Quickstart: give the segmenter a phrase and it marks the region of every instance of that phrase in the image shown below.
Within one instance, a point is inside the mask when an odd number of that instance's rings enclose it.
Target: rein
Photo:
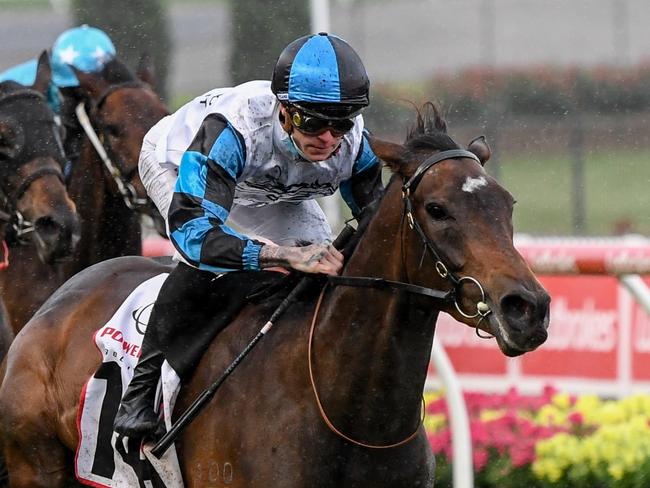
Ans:
[[[74,109],[78,120],[85,133],[100,159],[114,181],[123,200],[125,205],[131,210],[135,210],[147,204],[146,198],[140,198],[132,184],[128,180],[128,176],[124,175],[117,165],[113,163],[103,143],[103,134],[96,131],[85,108],[85,104],[82,102]],[[111,86],[100,95],[94,105],[94,110],[99,109],[104,103],[110,94],[120,89],[131,88],[137,88],[143,86],[140,82],[129,82]]]
[[[421,410],[420,418],[414,431],[407,437],[395,443],[377,445],[367,443],[353,439],[342,432],[334,425],[325,411],[319,396],[314,377],[312,355],[312,349],[317,319],[327,286],[327,283],[323,288],[319,296],[312,320],[310,328],[308,344],[308,365],[310,381],[315,398],[321,417],[329,429],[338,436],[355,445],[366,448],[375,449],[388,449],[397,447],[406,444],[416,437],[424,421],[425,414],[424,401]],[[365,281],[362,283],[371,283]],[[393,284],[398,282],[389,282]]]

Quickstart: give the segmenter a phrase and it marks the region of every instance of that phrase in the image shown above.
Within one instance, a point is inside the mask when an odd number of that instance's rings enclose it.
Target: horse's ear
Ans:
[[[136,73],[137,78],[153,87],[157,86],[156,85],[156,81],[155,70],[154,66],[153,59],[149,53],[143,53],[140,58],[137,66]]]
[[[48,53],[45,49],[40,55],[38,59],[35,81],[31,88],[45,95],[47,95],[52,76],[52,72]]]
[[[480,159],[481,165],[485,165],[486,162],[490,159],[491,155],[491,149],[486,140],[485,136],[481,135],[470,142],[468,146],[468,150],[474,154]]]
[[[101,94],[110,86],[109,82],[103,79],[102,75],[95,73],[87,73],[78,69],[71,65],[68,65],[73,71],[79,82],[79,87],[84,95],[88,98],[91,99],[97,98]]]
[[[369,136],[368,139],[371,148],[374,154],[388,165],[392,170],[397,172],[404,168],[405,160],[404,162],[403,155],[406,149],[401,145]]]

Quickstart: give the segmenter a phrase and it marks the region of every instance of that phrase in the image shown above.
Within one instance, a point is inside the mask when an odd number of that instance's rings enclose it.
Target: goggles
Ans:
[[[310,135],[319,135],[329,130],[334,137],[341,137],[350,131],[354,126],[354,119],[327,119],[310,115],[294,107],[289,110],[290,119],[293,126],[301,132]]]

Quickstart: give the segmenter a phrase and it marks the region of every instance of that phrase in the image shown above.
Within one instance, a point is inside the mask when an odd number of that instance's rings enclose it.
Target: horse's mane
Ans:
[[[404,146],[408,153],[415,153],[422,150],[433,150],[442,151],[461,148],[447,133],[446,122],[435,104],[429,101],[418,107],[413,104],[417,116],[415,125],[409,128]],[[374,217],[381,201],[386,193],[384,192],[380,198],[367,206],[357,218],[358,223],[357,231],[344,248],[343,255],[349,256],[354,252],[358,243],[370,222]],[[400,181],[400,177],[395,173],[390,181]]]
[[[113,85],[135,81],[136,78],[129,68],[116,58],[114,58],[105,65],[101,74],[103,79]]]
[[[429,101],[424,104],[419,108],[415,106],[417,117],[415,125],[408,130],[405,146],[409,152],[415,152],[422,149],[437,150],[441,151],[460,148],[459,146],[447,133],[447,125],[438,108],[434,103]]]

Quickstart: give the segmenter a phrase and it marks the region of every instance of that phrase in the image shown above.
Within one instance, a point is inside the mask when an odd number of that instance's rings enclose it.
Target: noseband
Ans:
[[[125,205],[131,210],[135,210],[147,204],[147,198],[140,198],[130,181],[132,173],[125,175],[109,156],[109,152],[115,154],[115,153],[107,142],[103,132],[97,133],[82,101],[75,109],[78,120],[96,152],[102,161],[105,167],[114,181],[123,200]],[[97,99],[94,103],[91,112],[95,116],[110,94],[121,89],[132,88],[140,88],[144,86],[141,82],[133,81],[110,86]]]
[[[8,223],[13,232],[11,237],[21,244],[27,244],[25,236],[34,231],[34,227],[33,223],[25,219],[17,207],[19,200],[34,182],[42,177],[49,175],[53,175],[57,177],[65,187],[63,175],[60,169],[52,167],[46,167],[35,170],[28,175],[12,193],[5,188],[4,183],[0,183],[0,196],[1,208],[5,210],[0,210],[0,222]],[[0,96],[0,104],[18,98],[37,98],[47,105],[47,99],[38,91],[27,88],[14,91]],[[54,129],[55,138],[61,156],[65,161],[65,157],[59,133]],[[57,118],[53,116],[53,121],[54,125],[58,125],[59,123]]]

